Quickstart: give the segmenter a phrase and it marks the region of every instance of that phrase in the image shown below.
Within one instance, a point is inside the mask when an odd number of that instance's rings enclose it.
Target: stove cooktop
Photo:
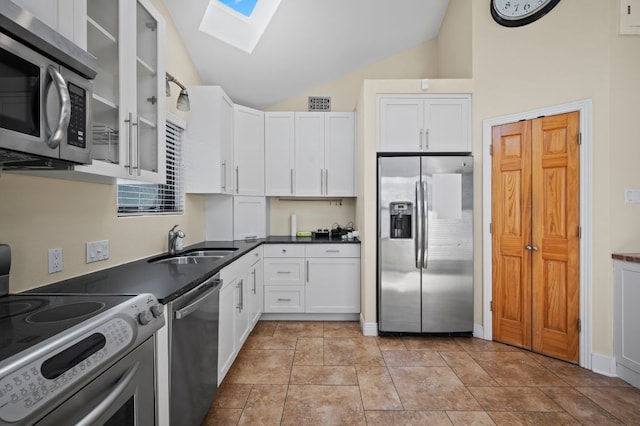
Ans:
[[[0,362],[33,346],[43,341],[67,330],[92,317],[132,298],[133,296],[107,295],[25,294],[16,294],[0,297]]]

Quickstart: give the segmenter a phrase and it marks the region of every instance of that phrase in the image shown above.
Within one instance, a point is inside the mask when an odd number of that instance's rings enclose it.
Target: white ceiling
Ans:
[[[221,85],[234,102],[256,108],[264,108],[315,87],[418,45],[437,36],[448,5],[449,0],[283,0],[260,41],[251,55],[197,30],[210,0],[164,0],[204,84]]]

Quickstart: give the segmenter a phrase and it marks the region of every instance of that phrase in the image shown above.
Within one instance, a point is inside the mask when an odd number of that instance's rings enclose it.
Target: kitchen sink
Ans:
[[[225,248],[223,249],[199,249],[193,250],[177,255],[163,256],[154,258],[149,260],[148,263],[161,264],[199,264],[216,261],[233,253],[237,248]]]

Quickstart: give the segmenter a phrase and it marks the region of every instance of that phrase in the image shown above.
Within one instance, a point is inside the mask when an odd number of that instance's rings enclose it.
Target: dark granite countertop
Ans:
[[[613,253],[612,256],[613,259],[626,261],[636,263],[640,263],[640,253]]]
[[[234,253],[214,262],[181,265],[171,264],[151,264],[147,260],[160,256],[157,255],[72,278],[30,290],[26,293],[115,294],[132,295],[144,293],[153,293],[161,303],[165,304],[187,292],[218,272],[225,266],[262,244],[303,243],[360,243],[360,240],[313,240],[309,238],[300,238],[285,236],[272,236],[267,238],[248,241],[207,241],[187,246],[183,251],[204,248],[235,248]]]

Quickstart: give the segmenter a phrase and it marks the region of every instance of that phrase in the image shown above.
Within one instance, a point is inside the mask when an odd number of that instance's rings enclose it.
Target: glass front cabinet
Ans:
[[[98,58],[98,75],[94,81],[92,134],[93,138],[92,164],[88,166],[77,166],[75,171],[108,177],[123,178],[156,183],[165,183],[165,116],[166,112],[165,91],[165,20],[148,0],[119,0],[115,1],[87,0],[87,50]]]

